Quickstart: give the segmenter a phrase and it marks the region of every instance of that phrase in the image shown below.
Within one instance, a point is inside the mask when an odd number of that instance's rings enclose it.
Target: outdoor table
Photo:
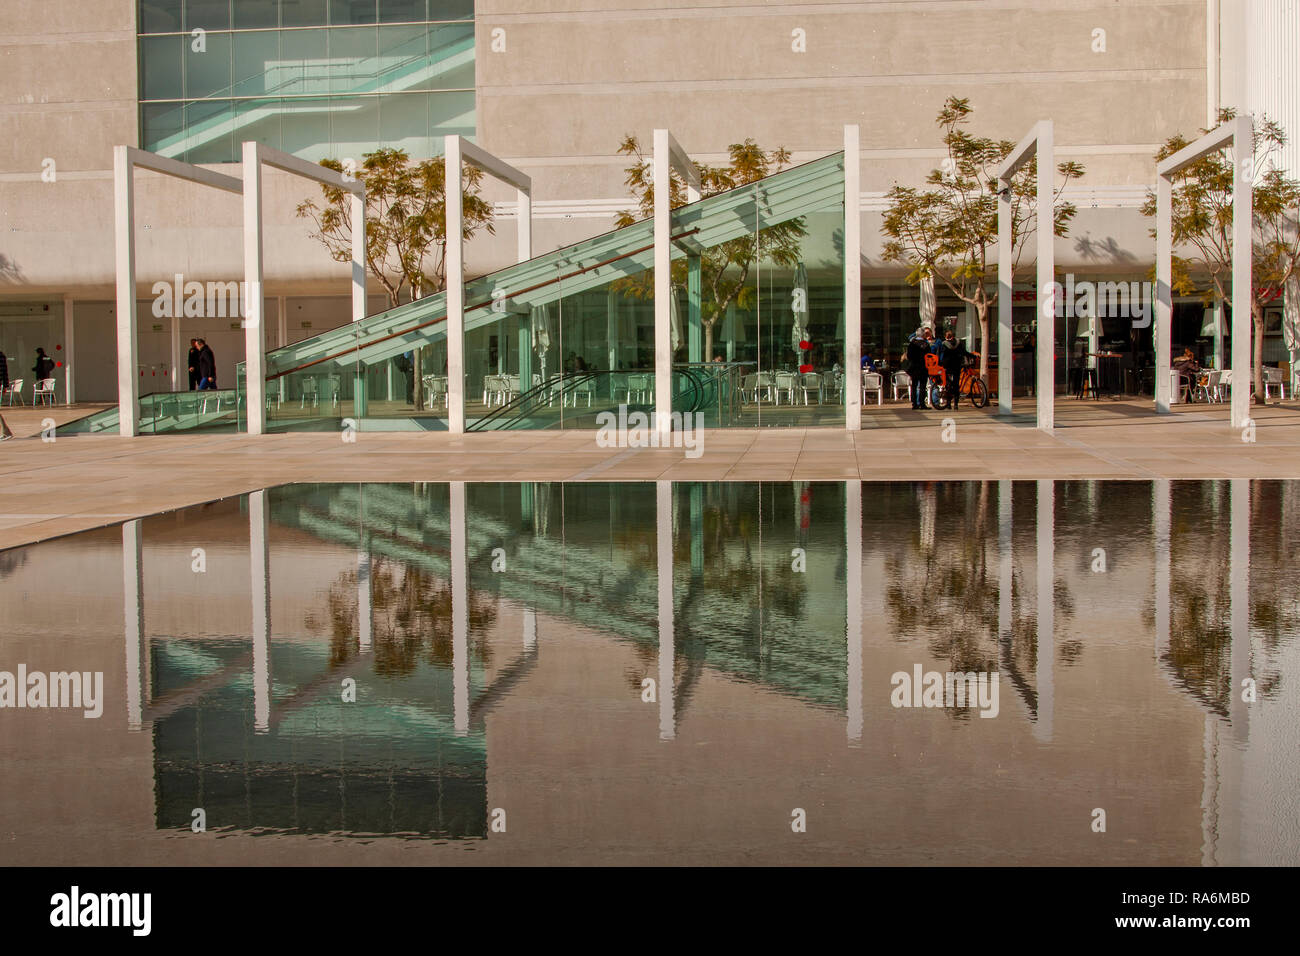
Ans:
[[[1123,357],[1121,353],[1111,352],[1087,353],[1097,359],[1096,378],[1094,385],[1098,398],[1103,391],[1113,398],[1121,393],[1123,373],[1120,361]],[[1102,360],[1114,360],[1113,362]]]

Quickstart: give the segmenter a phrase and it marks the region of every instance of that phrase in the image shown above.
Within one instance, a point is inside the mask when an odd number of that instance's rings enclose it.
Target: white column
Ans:
[[[863,731],[863,598],[862,482],[858,480],[845,482],[846,508],[846,577],[847,683],[847,735],[851,746],[860,744]]]
[[[1169,413],[1171,398],[1170,375],[1171,361],[1172,291],[1172,183],[1167,175],[1157,175],[1156,278],[1154,313],[1155,327],[1154,331],[1156,356],[1155,369],[1155,405],[1157,413]]]
[[[1224,367],[1224,301],[1216,295],[1212,307],[1212,314],[1214,318],[1213,353],[1214,368],[1221,371]]]
[[[176,392],[182,390],[180,386],[181,346],[180,314],[174,314],[170,319],[170,354],[171,370],[170,381],[171,391]]]
[[[1234,739],[1243,747],[1248,739],[1248,707],[1242,699],[1242,681],[1251,675],[1251,645],[1249,625],[1250,517],[1251,480],[1247,479],[1231,479],[1230,484],[1230,632],[1231,638],[1229,703],[1228,710]]]
[[[266,422],[265,378],[265,345],[263,327],[263,261],[262,170],[257,141],[243,142],[242,160],[243,172],[243,200],[245,295],[245,378],[247,434],[251,436],[264,434]]]
[[[258,733],[269,732],[271,707],[270,616],[269,552],[268,541],[269,518],[265,489],[249,493],[250,567],[250,590],[252,601],[253,682],[254,686],[254,730]]]
[[[133,731],[141,729],[145,691],[144,669],[145,645],[142,563],[142,531],[140,518],[123,523],[122,529],[122,553],[124,596],[124,618],[127,727]]]
[[[668,129],[656,129],[653,134],[654,248],[655,381],[655,426],[662,437],[667,437],[671,430],[672,392],[671,311],[670,299],[672,294],[671,273],[671,162]]]
[[[287,339],[287,297],[283,295],[277,297],[277,348],[283,348],[288,344]],[[283,375],[279,381],[283,384]]]
[[[1037,426],[1038,430],[1051,431],[1054,425],[1055,368],[1054,224],[1053,183],[1055,173],[1053,123],[1049,120],[1039,121],[1036,146],[1037,162],[1037,277],[1039,292],[1039,317],[1037,335],[1037,380],[1036,384]]]
[[[133,171],[126,146],[114,146],[114,184],[116,251],[116,296],[119,432],[122,437],[136,437],[139,433],[139,385],[138,381],[137,308],[135,289],[134,194]]]
[[[1054,481],[1038,479],[1036,527],[1037,539],[1036,556],[1037,570],[1036,677],[1038,708],[1034,735],[1043,740],[1051,740],[1053,733],[1054,699]]]
[[[453,704],[455,733],[461,736],[468,734],[469,726],[468,596],[468,580],[466,542],[466,490],[464,481],[452,481],[450,487],[451,522],[450,528],[453,660]]]
[[[1158,673],[1162,668],[1162,661],[1168,652],[1171,630],[1171,541],[1172,511],[1171,482],[1167,479],[1159,479],[1153,482],[1153,499],[1152,506],[1154,526],[1155,576],[1155,629],[1154,654]]]
[[[1251,299],[1252,283],[1252,265],[1253,185],[1248,173],[1253,171],[1252,140],[1252,118],[1248,115],[1234,119],[1233,146],[1234,159],[1232,247],[1233,253],[1232,282],[1232,338],[1231,427],[1242,430],[1250,419],[1250,406],[1253,383],[1251,375],[1252,333]]]
[[[74,304],[73,298],[66,294],[63,298],[64,320],[64,360],[65,404],[70,405],[75,403],[75,376],[74,357],[75,337]]]
[[[660,740],[675,739],[675,659],[673,591],[673,525],[672,482],[659,480],[656,484],[656,517],[658,621],[659,633],[658,688]]]
[[[862,422],[861,319],[861,223],[860,174],[861,162],[859,125],[845,125],[844,130],[844,245],[845,267],[844,277],[845,343],[845,367],[846,429],[853,431],[860,430]]]
[[[517,188],[516,192],[518,209],[517,244],[517,262],[523,262],[532,258],[532,203],[530,191]]]
[[[364,195],[353,192],[349,197],[352,228],[351,247],[352,318],[354,322],[365,318],[367,309],[366,294],[366,248],[365,231],[366,223]]]
[[[524,608],[523,615],[523,646],[526,651],[534,651],[537,647],[537,614],[534,608]]]
[[[448,427],[450,433],[463,434],[465,426],[464,331],[463,216],[461,145],[460,136],[453,135],[445,137],[445,197],[447,238],[445,254],[446,272],[446,322],[448,391],[447,395]]]
[[[1013,364],[1013,288],[1011,183],[1000,178],[998,204],[998,293],[997,331],[998,367],[998,414],[1003,415],[1012,415],[1013,405],[1014,373]]]

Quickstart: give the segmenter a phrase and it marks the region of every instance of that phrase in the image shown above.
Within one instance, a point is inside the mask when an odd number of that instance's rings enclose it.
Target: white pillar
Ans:
[[[469,730],[468,595],[468,580],[466,542],[466,490],[464,481],[452,481],[450,485],[451,522],[450,529],[452,609],[453,667],[453,699],[454,727],[457,735],[464,736]]]
[[[1014,373],[1013,332],[1013,286],[1011,185],[1009,180],[999,179],[998,204],[998,291],[997,331],[996,335],[998,354],[998,415],[1011,415],[1013,410]]]
[[[265,376],[265,345],[263,327],[263,261],[262,166],[256,141],[243,142],[242,160],[243,177],[244,266],[246,290],[245,297],[245,385],[247,434],[251,436],[264,434],[266,422]]]
[[[844,245],[845,267],[844,277],[845,343],[845,368],[846,429],[853,431],[860,430],[862,422],[861,319],[861,219],[860,178],[861,158],[859,125],[845,125],[844,130]]]
[[[1232,282],[1232,337],[1231,428],[1242,429],[1250,419],[1250,406],[1253,383],[1251,374],[1252,336],[1251,296],[1252,290],[1252,267],[1253,185],[1249,173],[1253,172],[1252,118],[1248,115],[1235,118],[1233,137],[1234,150],[1232,247],[1233,253]]]
[[[1054,219],[1053,182],[1055,173],[1053,124],[1049,119],[1038,123],[1036,150],[1037,160],[1037,279],[1039,291],[1039,317],[1037,333],[1037,379],[1036,386],[1037,426],[1038,430],[1051,431],[1054,427],[1055,365]]]
[[[180,315],[174,313],[170,320],[170,356],[171,366],[170,385],[173,392],[181,391],[180,385],[181,347]]]
[[[1231,638],[1229,703],[1228,710],[1234,739],[1243,747],[1248,739],[1248,707],[1242,699],[1242,680],[1251,676],[1251,645],[1249,625],[1250,513],[1251,481],[1247,479],[1231,479],[1230,484],[1230,634]]]
[[[675,739],[675,663],[673,585],[673,523],[672,482],[659,480],[656,484],[656,517],[658,621],[659,635],[658,690],[660,740]]]
[[[454,434],[463,434],[465,429],[464,330],[463,215],[461,141],[459,136],[454,135],[445,137],[445,176],[446,238],[445,262],[446,266],[446,322],[448,390],[447,394],[448,430]]]
[[[277,348],[283,348],[288,344],[287,339],[287,297],[283,295],[277,297]],[[278,380],[283,383],[283,376]]]
[[[142,549],[142,531],[140,518],[124,522],[122,529],[122,553],[124,596],[124,618],[127,727],[133,731],[141,729],[145,691],[144,662],[146,658],[143,604]]]
[[[64,319],[64,360],[65,404],[70,405],[75,403],[75,374],[73,357],[75,341],[74,303],[71,295],[65,295],[63,299]]]
[[[532,203],[530,191],[516,188],[518,211],[517,242],[517,262],[525,262],[532,257]],[[526,389],[527,386],[521,383],[521,387]]]
[[[530,607],[523,610],[523,646],[526,651],[535,651],[537,647],[537,611]]]
[[[1157,413],[1170,413],[1171,385],[1172,267],[1172,183],[1167,175],[1157,175],[1156,274],[1154,321],[1155,350],[1156,354],[1154,395]]]
[[[354,192],[349,194],[352,229],[351,246],[352,321],[359,321],[365,318],[367,309],[366,294],[366,244],[365,233],[366,221],[364,196]]]
[[[119,420],[119,434],[125,438],[139,435],[139,400],[136,289],[135,291],[134,192],[133,172],[127,146],[115,146],[114,151],[114,180],[116,255],[117,362]]]
[[[249,493],[250,567],[250,590],[252,601],[253,682],[254,686],[254,730],[258,733],[269,732],[271,707],[270,616],[269,552],[268,539],[269,517],[265,489]]]
[[[667,437],[671,429],[672,391],[671,310],[671,161],[668,129],[655,129],[653,134],[654,246],[655,380],[655,427],[662,437]]]
[[[858,479],[845,482],[846,508],[846,574],[847,686],[847,735],[851,746],[860,744],[863,732],[863,596],[862,483]]]
[[[1051,740],[1053,733],[1054,701],[1054,484],[1053,480],[1038,480],[1036,526],[1037,539],[1036,556],[1037,570],[1036,677],[1038,708],[1034,735],[1043,740]]]

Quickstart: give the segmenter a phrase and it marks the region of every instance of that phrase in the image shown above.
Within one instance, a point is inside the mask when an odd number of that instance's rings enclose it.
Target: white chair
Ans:
[[[821,374],[817,373],[803,373],[801,383],[800,382],[805,406],[808,402],[809,390],[813,391],[817,394],[818,400],[818,405],[822,404],[822,388],[823,380]]]
[[[893,401],[898,401],[900,398],[900,392],[905,396],[910,397],[911,379],[908,373],[904,371],[896,371],[892,377],[892,385]]]
[[[867,398],[867,393],[873,391],[877,394],[877,405],[883,405],[883,376],[879,373],[865,372],[862,376],[862,400],[865,405]]]
[[[17,397],[19,406],[25,404],[22,397],[22,388],[24,384],[24,379],[13,379],[4,393],[8,395],[9,400],[8,404],[12,407],[15,397]]]
[[[33,405],[42,404],[47,404],[51,406],[55,404],[55,396],[56,380],[53,378],[38,379],[34,384],[33,393]]]
[[[578,398],[582,395],[585,395],[587,399],[587,407],[591,407],[592,398],[595,391],[595,383],[593,378],[588,377],[575,382],[572,387],[565,391],[564,401],[565,405],[572,396],[573,403],[573,407],[577,407]]]
[[[304,377],[302,381],[302,390],[300,400],[300,408],[305,408],[309,399],[314,408],[318,405],[319,399],[319,381],[316,376],[309,375]]]
[[[1223,372],[1219,370],[1206,370],[1203,383],[1198,385],[1198,395],[1208,403],[1219,402],[1220,384]]]
[[[786,372],[777,372],[773,376],[775,397],[775,403],[779,405],[782,392],[787,394],[790,404],[794,404],[794,389],[799,386],[796,373]]]
[[[1270,389],[1276,389],[1280,400],[1286,400],[1285,385],[1285,377],[1280,368],[1270,367],[1264,367],[1262,371],[1265,391],[1265,401],[1269,396]]]
[[[631,403],[635,395],[637,403],[646,403],[651,389],[651,382],[652,376],[645,374],[635,374],[627,376],[628,402]]]

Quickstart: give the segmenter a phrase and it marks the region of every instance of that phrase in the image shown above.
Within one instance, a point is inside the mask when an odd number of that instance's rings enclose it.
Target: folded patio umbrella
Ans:
[[[792,315],[793,319],[792,336],[792,348],[802,363],[801,343],[807,340],[808,310],[808,281],[806,267],[802,261],[796,265],[794,277],[794,291],[802,290],[802,296],[792,295]],[[801,308],[794,307],[799,304]]]
[[[934,328],[937,306],[934,279],[932,275],[926,275],[920,283],[920,295],[919,314],[922,326]]]

